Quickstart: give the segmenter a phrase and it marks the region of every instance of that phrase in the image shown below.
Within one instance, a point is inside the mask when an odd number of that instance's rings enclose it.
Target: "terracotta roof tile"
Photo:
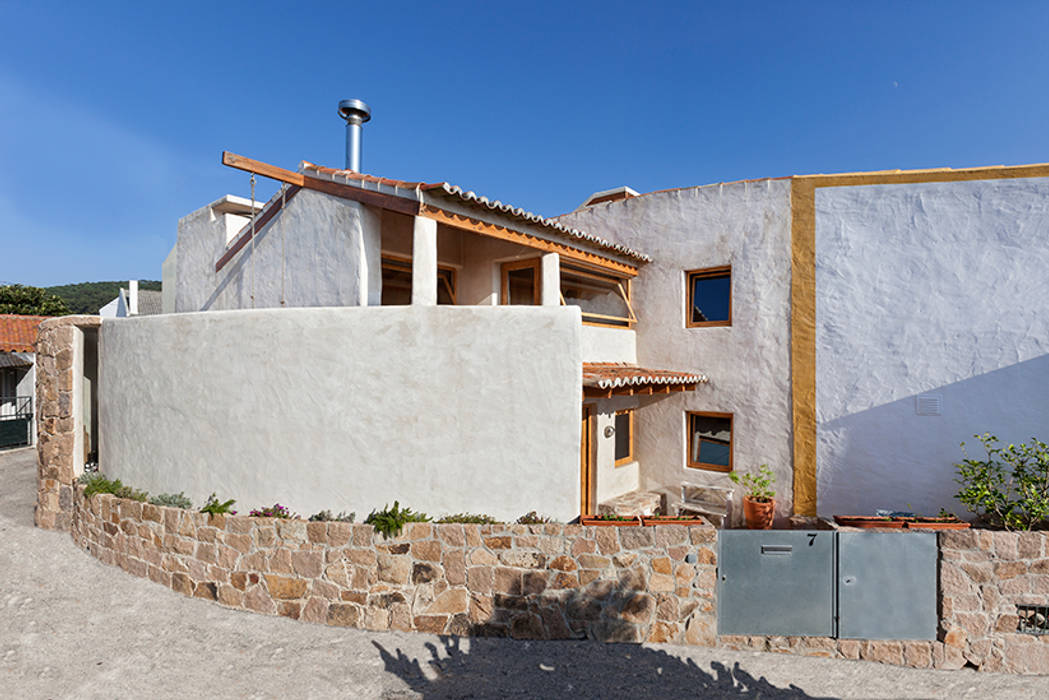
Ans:
[[[0,352],[34,352],[37,338],[39,324],[50,317],[9,314],[0,314]]]
[[[683,372],[661,369],[649,369],[626,363],[583,363],[583,386],[610,389],[629,386],[660,385],[677,385],[705,383],[709,380],[705,374],[694,372]]]

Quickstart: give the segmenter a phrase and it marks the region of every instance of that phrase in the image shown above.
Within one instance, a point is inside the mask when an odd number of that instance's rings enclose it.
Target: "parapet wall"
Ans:
[[[100,560],[188,595],[214,600],[225,606],[308,621],[375,630],[414,630],[433,633],[500,635],[532,639],[586,638],[624,642],[672,642],[705,645],[715,644],[715,530],[712,526],[586,527],[575,525],[474,525],[410,523],[398,537],[384,539],[371,525],[233,516],[215,516],[100,495],[85,500],[82,486],[76,492],[72,534],[74,541]]]

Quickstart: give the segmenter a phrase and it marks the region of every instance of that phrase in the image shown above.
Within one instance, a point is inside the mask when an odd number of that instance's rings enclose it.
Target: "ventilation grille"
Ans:
[[[1017,631],[1021,633],[1040,635],[1049,635],[1049,606],[1025,605],[1017,605],[1018,622]]]
[[[939,416],[942,412],[942,396],[934,394],[917,395],[916,402],[916,414],[922,416]]]

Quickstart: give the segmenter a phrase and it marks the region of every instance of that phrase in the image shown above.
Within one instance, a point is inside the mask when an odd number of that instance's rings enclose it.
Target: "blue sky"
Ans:
[[[815,172],[1049,162],[1049,2],[930,2],[520,3],[56,3],[0,2],[0,281],[44,285],[107,279],[160,278],[160,264],[175,241],[177,218],[226,193],[247,195],[247,174],[220,166],[224,149],[293,169],[301,159],[341,167],[344,131],[334,109],[340,97],[357,97],[369,101],[375,115],[364,132],[363,170],[400,179],[445,180],[548,216],[571,210],[591,192],[625,184],[642,191],[739,179]],[[260,198],[275,189],[264,181]]]

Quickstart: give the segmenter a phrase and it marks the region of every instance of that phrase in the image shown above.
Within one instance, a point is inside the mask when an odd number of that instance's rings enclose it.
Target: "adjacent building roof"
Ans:
[[[137,315],[154,315],[162,313],[162,292],[155,290],[145,290],[139,289],[138,294],[138,310]],[[130,307],[130,292],[125,288],[121,288],[120,293],[124,298],[126,306]]]
[[[39,324],[50,317],[42,316],[21,315],[11,314],[0,314],[0,352],[35,352],[35,345],[37,338]]]
[[[583,382],[584,392],[589,394],[654,393],[658,391],[667,392],[673,389],[683,390],[708,381],[707,375],[696,372],[681,372],[672,370],[644,368],[633,364],[623,363],[583,363]]]
[[[15,352],[0,352],[0,369],[19,368],[33,367],[34,362],[32,353]]]
[[[449,198],[472,207],[496,211],[519,221],[536,225],[571,239],[581,241],[640,262],[650,262],[651,258],[646,254],[561,223],[556,220],[538,215],[521,208],[490,199],[447,182],[415,182],[389,179],[347,170],[341,170],[320,166],[303,161],[300,168],[301,173],[371,190],[411,198],[439,207],[438,199]]]

